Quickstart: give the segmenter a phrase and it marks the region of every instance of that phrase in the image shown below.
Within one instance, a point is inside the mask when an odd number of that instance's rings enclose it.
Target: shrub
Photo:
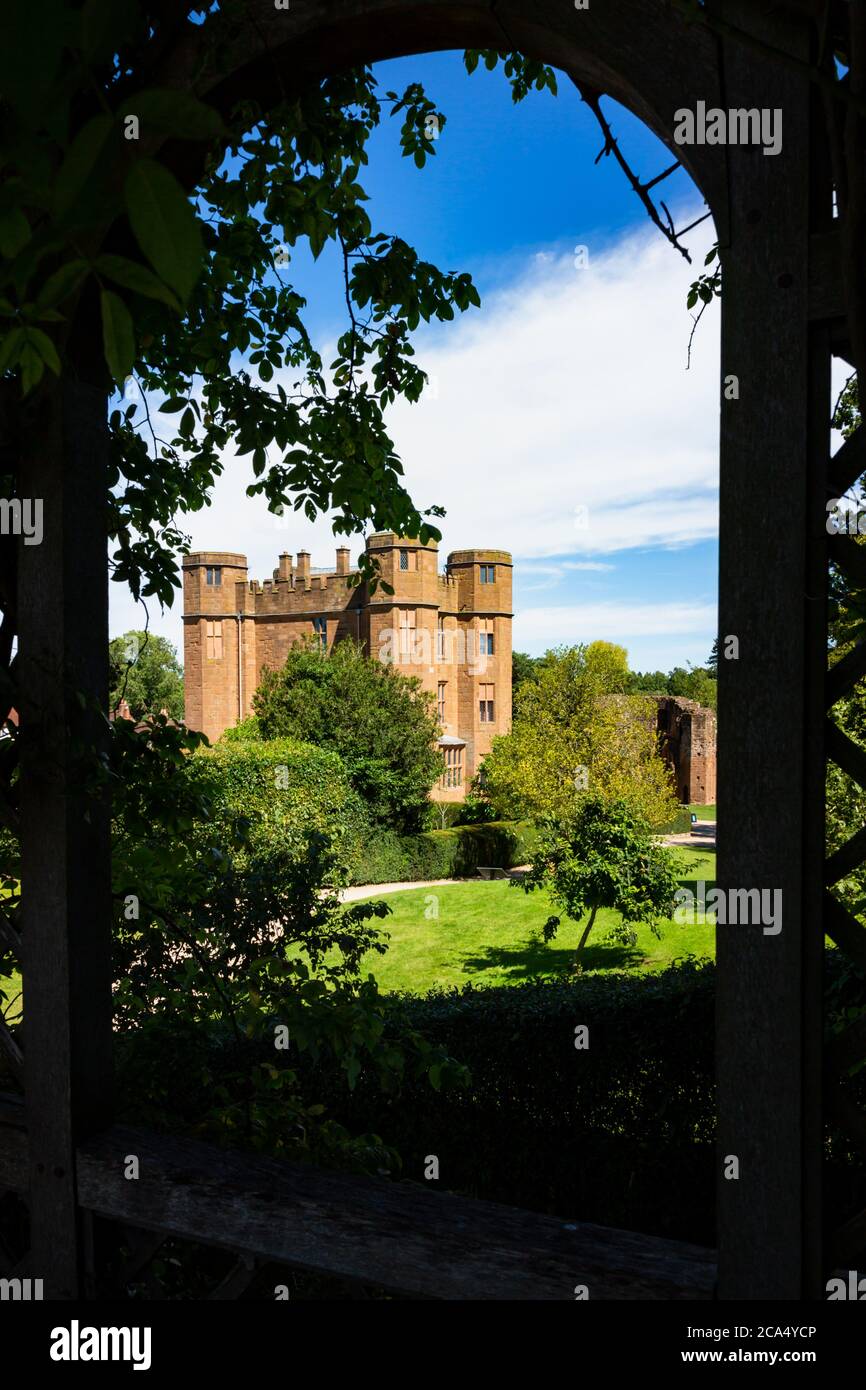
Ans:
[[[349,848],[358,813],[357,800],[351,790],[344,765],[336,753],[290,738],[261,741],[239,738],[198,750],[188,764],[188,775],[210,801],[213,823],[222,828],[240,820],[248,824],[250,845],[257,849],[313,830],[330,836],[336,848]]]
[[[428,794],[445,766],[435,743],[439,730],[433,695],[423,690],[417,677],[406,677],[389,664],[367,655],[361,645],[343,638],[327,654],[311,643],[293,643],[280,671],[265,670],[253,701],[261,732],[268,738],[290,736],[336,752],[343,759],[352,786],[367,802],[372,819],[381,825],[412,833],[423,827],[429,805]]]
[[[682,807],[668,823],[655,831],[656,834],[665,835],[681,834],[690,831],[691,827],[690,810],[686,807]]]
[[[402,836],[376,829],[352,867],[353,882],[360,883],[408,882],[439,878],[473,877],[478,868],[490,866],[508,869],[528,861],[534,849],[536,834],[532,825],[521,823],[488,823]]]
[[[472,1079],[465,1091],[433,1094],[414,1083],[403,1087],[399,1098],[381,1096],[363,1077],[351,1097],[334,1069],[315,1086],[332,1116],[355,1131],[375,1132],[401,1153],[404,1176],[421,1179],[426,1154],[438,1155],[444,1187],[480,1197],[569,1217],[710,1244],[714,1242],[714,966],[684,962],[655,976],[607,975],[490,988],[434,991],[423,997],[400,996],[392,1005],[393,1027],[409,1025],[467,1065]],[[574,1030],[581,1024],[588,1028],[588,1048],[577,1050]]]
[[[434,1087],[461,1081],[462,1070],[416,1034],[383,1042],[383,1004],[373,978],[361,976],[367,952],[384,950],[377,923],[389,912],[385,903],[342,905],[336,890],[347,881],[342,844],[353,799],[339,757],[288,739],[201,750],[201,738],[157,719],[144,731],[121,719],[112,727],[112,773],[115,779],[113,864],[115,1032],[123,1039],[121,1088],[160,1124],[177,1125],[276,1153],[314,1153],[372,1167],[388,1166],[388,1156],[374,1135],[354,1138],[327,1120],[291,1064],[277,1067],[280,1029],[291,1039],[292,1051],[331,1059],[351,1084],[362,1068],[393,1088],[406,1075],[427,1075]],[[163,815],[153,816],[153,795],[162,802]]]
[[[254,716],[250,716],[234,725],[225,729],[219,741],[220,744],[260,740],[262,736],[258,719]]]

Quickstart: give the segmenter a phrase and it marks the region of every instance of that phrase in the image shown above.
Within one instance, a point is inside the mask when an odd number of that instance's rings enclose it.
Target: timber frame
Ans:
[[[866,671],[866,650],[858,648],[826,677],[827,497],[839,497],[866,469],[862,427],[830,463],[830,356],[851,357],[828,143],[818,89],[807,72],[815,42],[811,5],[719,0],[708,8],[725,23],[721,32],[687,21],[667,0],[594,0],[586,11],[567,0],[296,0],[286,12],[267,0],[249,0],[250,17],[216,68],[202,67],[195,34],[187,34],[160,64],[159,85],[189,86],[225,112],[249,95],[265,106],[299,85],[351,64],[446,48],[518,49],[630,107],[682,159],[713,211],[724,269],[721,375],[739,380],[738,400],[721,399],[719,798],[725,828],[718,856],[718,886],[782,889],[785,918],[778,937],[747,927],[720,930],[718,945],[718,1257],[689,1247],[394,1186],[349,1179],[138,1134],[134,1151],[152,1158],[132,1204],[120,1167],[131,1137],[112,1127],[108,810],[76,790],[73,748],[86,715],[70,715],[70,690],[107,702],[106,393],[84,312],[72,371],[48,416],[32,421],[20,466],[22,495],[51,498],[44,545],[21,549],[20,650],[23,860],[22,956],[27,1039],[4,1037],[25,1098],[0,1104],[0,1186],[28,1194],[31,1250],[17,1270],[44,1278],[48,1298],[75,1299],[95,1288],[89,1233],[93,1213],[149,1232],[144,1255],[172,1233],[238,1252],[238,1268],[212,1297],[236,1297],[254,1260],[269,1258],[382,1283],[410,1294],[446,1298],[571,1298],[582,1273],[602,1298],[708,1298],[821,1299],[827,1273],[864,1245],[866,1214],[855,1215],[840,1234],[824,1229],[821,1206],[822,1127],[827,1113],[866,1147],[866,1119],[838,1092],[832,1073],[866,1054],[863,1026],[825,1050],[822,993],[824,932],[859,965],[866,966],[866,931],[828,894],[832,884],[866,856],[864,831],[824,864],[824,779],[827,754],[866,785],[863,755],[827,719],[827,711]],[[759,149],[674,145],[674,112],[702,100],[711,106],[781,108],[784,120],[782,151],[768,158]],[[166,146],[159,152],[190,188],[196,180],[196,146]],[[739,1157],[739,1181],[723,1177],[728,1155]],[[727,635],[738,638],[738,659],[722,659]]]

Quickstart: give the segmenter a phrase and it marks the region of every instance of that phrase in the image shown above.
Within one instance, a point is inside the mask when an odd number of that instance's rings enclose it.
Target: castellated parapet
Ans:
[[[309,553],[281,554],[271,580],[249,580],[246,556],[230,552],[196,552],[184,558],[184,675],[187,724],[214,739],[252,712],[252,699],[264,670],[282,667],[292,644],[305,638],[320,642],[324,651],[346,636],[360,642],[372,656],[394,663],[403,674],[416,677],[435,697],[441,728],[440,746],[446,761],[446,774],[435,796],[445,800],[461,800],[495,737],[511,728],[512,558],[509,552],[484,548],[449,553],[444,574],[438,570],[438,546],[384,532],[369,536],[366,549],[378,560],[381,576],[394,593],[359,583],[347,547],[337,548],[335,569],[312,569]]]

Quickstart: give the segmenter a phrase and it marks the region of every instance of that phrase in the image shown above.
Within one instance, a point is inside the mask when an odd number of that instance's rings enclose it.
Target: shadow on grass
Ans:
[[[468,974],[494,969],[501,971],[509,980],[529,980],[543,976],[571,974],[574,963],[574,948],[549,946],[538,937],[512,947],[489,946],[480,951],[461,957],[460,964],[463,971]],[[624,970],[640,965],[645,956],[641,950],[616,943],[600,941],[585,946],[581,962],[583,970]]]

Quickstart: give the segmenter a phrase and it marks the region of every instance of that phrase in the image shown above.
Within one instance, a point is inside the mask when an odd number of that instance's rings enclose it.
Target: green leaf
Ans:
[[[26,340],[36,351],[43,362],[59,377],[61,371],[61,363],[55,345],[48,335],[41,330],[33,327],[28,327],[25,331]]]
[[[28,242],[31,236],[30,224],[20,207],[13,207],[0,212],[0,253],[8,259],[12,260]]]
[[[15,327],[0,339],[0,374],[17,364],[25,341],[25,330],[20,327]]]
[[[95,263],[97,269],[119,284],[142,295],[164,302],[180,313],[181,306],[177,296],[156,276],[148,268],[125,257],[106,253],[99,256]]]
[[[21,349],[20,356],[20,362],[22,378],[22,395],[26,396],[41,379],[44,373],[44,368],[42,358],[34,348],[25,342]]]
[[[158,274],[185,300],[189,297],[201,271],[203,252],[200,230],[193,210],[180,184],[168,170],[153,160],[143,159],[136,162],[126,179],[125,190],[126,204],[132,229],[142,250]]]
[[[168,133],[179,139],[208,140],[217,138],[224,130],[223,120],[216,110],[206,105],[188,92],[174,89],[151,89],[139,92],[125,102],[120,111],[121,117],[130,114],[138,117],[142,127]]]
[[[37,295],[36,309],[41,311],[63,302],[77,287],[88,272],[88,263],[82,259],[76,259],[65,264],[51,275]]]
[[[128,309],[120,297],[111,291],[103,290],[100,294],[105,355],[114,380],[121,386],[132,369],[135,357],[135,347],[133,325]]]
[[[77,201],[88,183],[113,128],[113,118],[104,112],[94,117],[84,125],[71,142],[57,176],[54,189],[53,208],[55,217],[62,217]]]

